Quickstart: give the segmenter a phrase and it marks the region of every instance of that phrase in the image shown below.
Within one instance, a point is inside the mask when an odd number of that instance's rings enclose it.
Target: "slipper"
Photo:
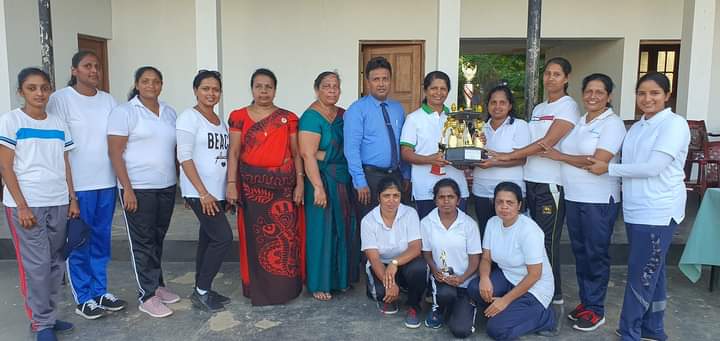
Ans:
[[[330,293],[320,292],[315,292],[314,294],[313,292],[313,296],[316,300],[323,301],[329,301],[331,298],[332,300],[332,295]]]

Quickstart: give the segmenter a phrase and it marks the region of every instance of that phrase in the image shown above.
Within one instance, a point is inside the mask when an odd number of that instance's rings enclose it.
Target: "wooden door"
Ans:
[[[650,72],[657,72],[665,74],[670,81],[671,89],[671,95],[668,103],[674,112],[676,108],[677,83],[679,62],[680,45],[679,41],[656,42],[650,41],[641,42],[640,49],[638,71],[638,78]],[[636,119],[639,119],[642,114],[636,106]]]
[[[98,88],[106,92],[109,92],[109,77],[107,45],[107,40],[102,38],[93,37],[84,35],[78,35],[78,50],[88,50],[94,52],[98,56],[101,69],[101,80]]]
[[[362,81],[360,96],[368,95],[367,84],[364,73],[364,69],[367,61],[374,57],[381,56],[385,57],[390,63],[392,67],[392,84],[389,97],[400,102],[405,110],[406,114],[416,110],[420,105],[422,97],[422,82],[424,75],[424,42],[361,42],[361,49],[360,78]]]

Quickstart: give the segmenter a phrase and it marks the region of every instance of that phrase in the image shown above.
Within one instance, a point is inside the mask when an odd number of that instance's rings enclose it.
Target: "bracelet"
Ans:
[[[78,201],[78,197],[76,196],[69,196],[69,200],[72,201]]]
[[[301,172],[297,172],[297,175],[303,177],[305,176],[305,174]]]
[[[210,194],[208,193],[204,193],[206,194],[200,194],[199,197],[201,199],[208,197]]]
[[[233,181],[235,180],[231,181],[227,181],[227,183],[237,183],[237,181]]]

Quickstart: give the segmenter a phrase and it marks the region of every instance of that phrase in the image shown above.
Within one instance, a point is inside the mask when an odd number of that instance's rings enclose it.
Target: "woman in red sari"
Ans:
[[[227,199],[239,207],[237,221],[239,236],[241,272],[244,294],[255,306],[282,304],[298,296],[302,290],[304,229],[301,217],[303,194],[303,165],[298,149],[298,118],[294,113],[277,107],[273,103],[277,82],[275,75],[268,69],[258,69],[252,74],[251,83],[253,101],[250,106],[233,111],[229,118],[230,141],[228,169]]]

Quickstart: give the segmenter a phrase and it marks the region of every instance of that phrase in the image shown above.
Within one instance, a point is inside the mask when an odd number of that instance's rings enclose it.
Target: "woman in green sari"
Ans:
[[[348,289],[350,283],[358,280],[359,248],[359,231],[357,227],[355,212],[350,204],[350,198],[352,187],[346,159],[343,152],[343,109],[335,105],[340,97],[340,79],[336,72],[323,72],[313,81],[317,98],[303,114],[299,124],[299,144],[305,167],[306,256],[307,286],[315,299],[326,301],[332,298],[331,291]]]

